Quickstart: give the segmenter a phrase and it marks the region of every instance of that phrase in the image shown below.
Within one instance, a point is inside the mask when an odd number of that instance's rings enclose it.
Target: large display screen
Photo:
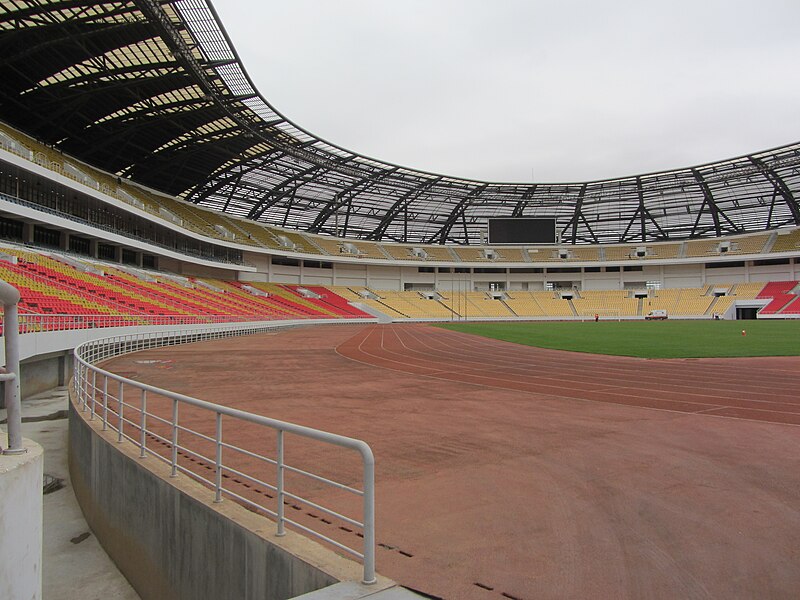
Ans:
[[[536,218],[520,217],[518,218],[492,218],[488,219],[489,229],[489,243],[494,244],[556,244],[556,219],[552,217],[540,217]]]

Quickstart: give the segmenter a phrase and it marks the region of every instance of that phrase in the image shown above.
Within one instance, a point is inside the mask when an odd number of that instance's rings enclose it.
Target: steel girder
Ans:
[[[314,136],[288,120],[258,94],[208,0],[120,0],[101,3],[71,0],[15,0],[0,7],[0,119],[87,163],[202,205],[279,225],[289,224],[310,231],[329,232],[328,220],[346,206],[347,235],[359,238],[430,242],[476,243],[491,216],[555,215],[564,243],[604,243],[704,237],[768,229],[787,224],[800,225],[800,144],[793,144],[739,158],[693,167],[610,180],[568,184],[489,183],[416,171],[353,153]]]
[[[378,225],[366,238],[369,240],[378,240],[382,239],[388,227],[401,212],[407,209],[408,204],[412,202],[426,191],[442,180],[441,176],[427,181],[417,187],[410,189],[396,200],[385,212]]]

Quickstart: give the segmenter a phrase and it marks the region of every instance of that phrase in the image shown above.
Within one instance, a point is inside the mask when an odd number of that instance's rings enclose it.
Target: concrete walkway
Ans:
[[[67,462],[67,388],[61,387],[32,397],[23,401],[22,410],[23,418],[22,431],[24,437],[34,440],[44,448],[44,463],[45,483],[56,489],[44,494],[43,537],[43,600],[138,600],[139,597],[102,548],[90,530],[76,501],[69,478]],[[61,480],[62,487],[48,479],[48,475]],[[0,409],[0,419],[6,421],[6,411]]]

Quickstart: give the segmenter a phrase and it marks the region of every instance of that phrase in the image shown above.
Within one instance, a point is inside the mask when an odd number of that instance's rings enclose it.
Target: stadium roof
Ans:
[[[199,0],[157,1],[1,0],[0,11],[0,119],[92,165],[203,206],[274,225],[352,238],[430,243],[479,243],[489,217],[556,216],[562,243],[640,242],[717,236],[800,224],[800,143],[700,166],[608,180],[577,183],[495,183],[464,179],[408,169],[351,152],[316,137],[283,117],[256,91],[209,1]]]

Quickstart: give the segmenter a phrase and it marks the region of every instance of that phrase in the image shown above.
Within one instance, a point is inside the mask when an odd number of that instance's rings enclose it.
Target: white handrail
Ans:
[[[173,475],[184,473],[214,489],[214,501],[221,502],[224,495],[256,508],[275,518],[277,527],[276,535],[282,536],[288,524],[363,560],[363,583],[375,583],[375,540],[374,457],[369,445],[363,441],[235,409],[160,388],[115,374],[95,365],[106,359],[145,349],[276,330],[276,325],[250,325],[222,330],[205,328],[181,332],[161,332],[124,335],[87,342],[77,347],[74,353],[76,360],[74,388],[79,405],[83,411],[90,411],[90,420],[100,414],[103,429],[117,430],[119,442],[126,438],[140,449],[140,457],[152,455],[170,464]],[[291,434],[356,451],[361,456],[362,470],[362,490],[287,465],[284,459],[284,434]],[[306,475],[314,480],[362,497],[362,522],[353,519],[285,490],[284,471]],[[363,540],[361,553],[284,515],[284,502],[286,498],[297,500],[362,529]],[[277,431],[277,445],[275,459],[259,455],[224,441],[222,431],[222,416],[268,428]],[[275,511],[254,502],[224,487],[222,473],[235,473],[275,491]],[[222,461],[223,449],[242,452],[275,468],[275,485],[263,482],[253,473],[242,473]],[[214,438],[193,431],[179,422],[179,408],[182,404],[210,412],[209,422],[215,424]],[[207,479],[178,464],[179,451],[206,459],[214,468],[214,480]],[[179,443],[179,432],[189,432],[215,444],[215,457],[207,457]],[[169,417],[147,411],[147,394],[154,394],[172,401],[172,411]],[[146,446],[148,434],[167,443],[170,451],[168,459]],[[172,430],[170,439],[147,428],[152,421]],[[128,388],[138,389],[139,401],[137,405],[126,399],[135,396]],[[136,423],[125,415],[132,411],[140,415]],[[125,434],[125,424],[139,431],[132,434]],[[116,382],[117,394],[109,389],[109,381]]]
[[[25,452],[22,441],[21,422],[20,368],[19,333],[19,327],[10,327],[4,336],[6,366],[3,378],[5,389],[5,402],[7,413],[8,448],[2,452],[5,454],[20,454]],[[0,280],[0,301],[3,305],[4,314],[3,318],[4,322],[18,323],[18,303],[20,299],[20,293],[15,287],[4,281]]]

